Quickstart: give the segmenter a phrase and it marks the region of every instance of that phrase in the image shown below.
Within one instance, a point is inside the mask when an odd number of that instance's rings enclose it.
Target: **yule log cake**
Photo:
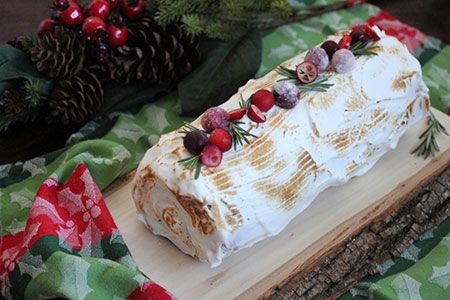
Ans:
[[[257,80],[251,80],[226,102],[219,107],[209,109],[195,121],[178,130],[162,136],[158,144],[148,150],[138,168],[133,195],[139,218],[153,233],[166,237],[184,252],[214,266],[219,265],[225,257],[268,237],[278,234],[291,220],[302,212],[321,191],[331,186],[342,185],[352,177],[364,174],[388,151],[394,148],[406,130],[425,116],[429,108],[428,90],[422,78],[420,64],[397,39],[387,36],[376,27],[366,27],[349,32],[338,33],[328,38],[327,42],[285,62],[280,67]]]

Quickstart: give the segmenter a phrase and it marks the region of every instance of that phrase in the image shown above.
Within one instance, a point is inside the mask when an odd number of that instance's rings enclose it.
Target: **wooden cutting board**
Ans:
[[[328,189],[319,195],[312,205],[298,216],[278,235],[258,243],[250,248],[242,250],[228,258],[218,267],[212,268],[182,253],[169,241],[164,238],[155,236],[137,220],[133,201],[131,197],[132,180],[107,193],[106,202],[126,242],[140,269],[153,280],[169,290],[179,299],[230,299],[234,298],[249,299],[258,298],[287,278],[296,270],[309,267],[314,264],[318,257],[349,237],[375,218],[392,207],[417,187],[438,174],[450,165],[450,138],[442,135],[438,140],[441,149],[440,156],[426,161],[408,154],[418,141],[418,135],[425,129],[425,121],[409,130],[401,139],[397,148],[384,156],[367,174],[351,180],[345,185]],[[433,109],[434,114],[450,133],[450,117]]]

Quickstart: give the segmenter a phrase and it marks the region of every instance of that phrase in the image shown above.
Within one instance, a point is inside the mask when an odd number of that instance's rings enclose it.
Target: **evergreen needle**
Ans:
[[[415,148],[411,152],[411,154],[414,154],[420,157],[421,155],[425,160],[430,156],[435,157],[440,150],[436,140],[436,136],[441,133],[442,133],[448,136],[449,135],[445,128],[436,118],[433,113],[430,112],[427,121],[428,126],[426,130],[418,138],[423,141]]]

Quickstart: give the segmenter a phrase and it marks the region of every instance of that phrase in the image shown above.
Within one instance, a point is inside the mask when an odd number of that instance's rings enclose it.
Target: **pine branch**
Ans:
[[[428,127],[419,137],[422,141],[416,148],[411,151],[411,153],[423,158],[426,159],[430,156],[435,157],[440,150],[436,140],[436,136],[442,133],[448,136],[449,135],[444,126],[439,122],[431,111],[430,112],[427,121]]]
[[[44,87],[41,81],[25,81],[23,89],[25,93],[25,102],[29,108],[36,108],[42,105],[42,103],[46,98],[45,94]]]
[[[328,12],[349,7],[349,1],[340,1],[336,3],[321,5],[291,5],[291,2],[287,0],[259,0],[255,1],[247,0],[220,0],[216,1],[202,0],[157,0],[156,5],[155,19],[162,26],[175,22],[183,21],[183,28],[189,33],[195,35],[205,35],[211,38],[215,38],[226,39],[232,37],[249,28],[254,28],[262,30],[278,27],[286,24],[303,20]]]

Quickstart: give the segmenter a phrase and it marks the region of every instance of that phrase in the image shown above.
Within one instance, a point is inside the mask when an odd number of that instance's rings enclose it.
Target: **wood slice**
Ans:
[[[373,275],[379,272],[379,266],[386,260],[400,256],[414,241],[418,240],[421,234],[439,224],[450,216],[450,167],[435,178],[430,178],[431,182],[424,186],[418,185],[409,193],[405,194],[405,199],[395,207],[386,211],[370,223],[365,225],[363,229],[352,236],[342,243],[329,250],[327,254],[322,256],[308,269],[297,270],[279,286],[269,291],[264,298],[275,299],[311,299],[336,298],[350,288],[367,275]]]
[[[106,202],[139,268],[150,278],[163,286],[181,299],[254,299],[259,298],[290,299],[334,298],[346,291],[363,276],[377,272],[377,265],[389,258],[397,256],[426,230],[436,225],[449,215],[450,161],[450,138],[442,136],[437,139],[443,151],[435,159],[426,161],[408,154],[418,142],[418,137],[425,128],[425,124],[421,123],[410,129],[401,139],[397,148],[384,156],[367,174],[353,179],[344,185],[327,189],[318,196],[308,208],[297,217],[279,234],[233,254],[218,267],[213,268],[184,254],[166,239],[152,234],[142,223],[137,220],[135,207],[131,197],[132,181],[118,182],[107,194]],[[436,116],[450,132],[450,118],[444,114],[434,110]]]

